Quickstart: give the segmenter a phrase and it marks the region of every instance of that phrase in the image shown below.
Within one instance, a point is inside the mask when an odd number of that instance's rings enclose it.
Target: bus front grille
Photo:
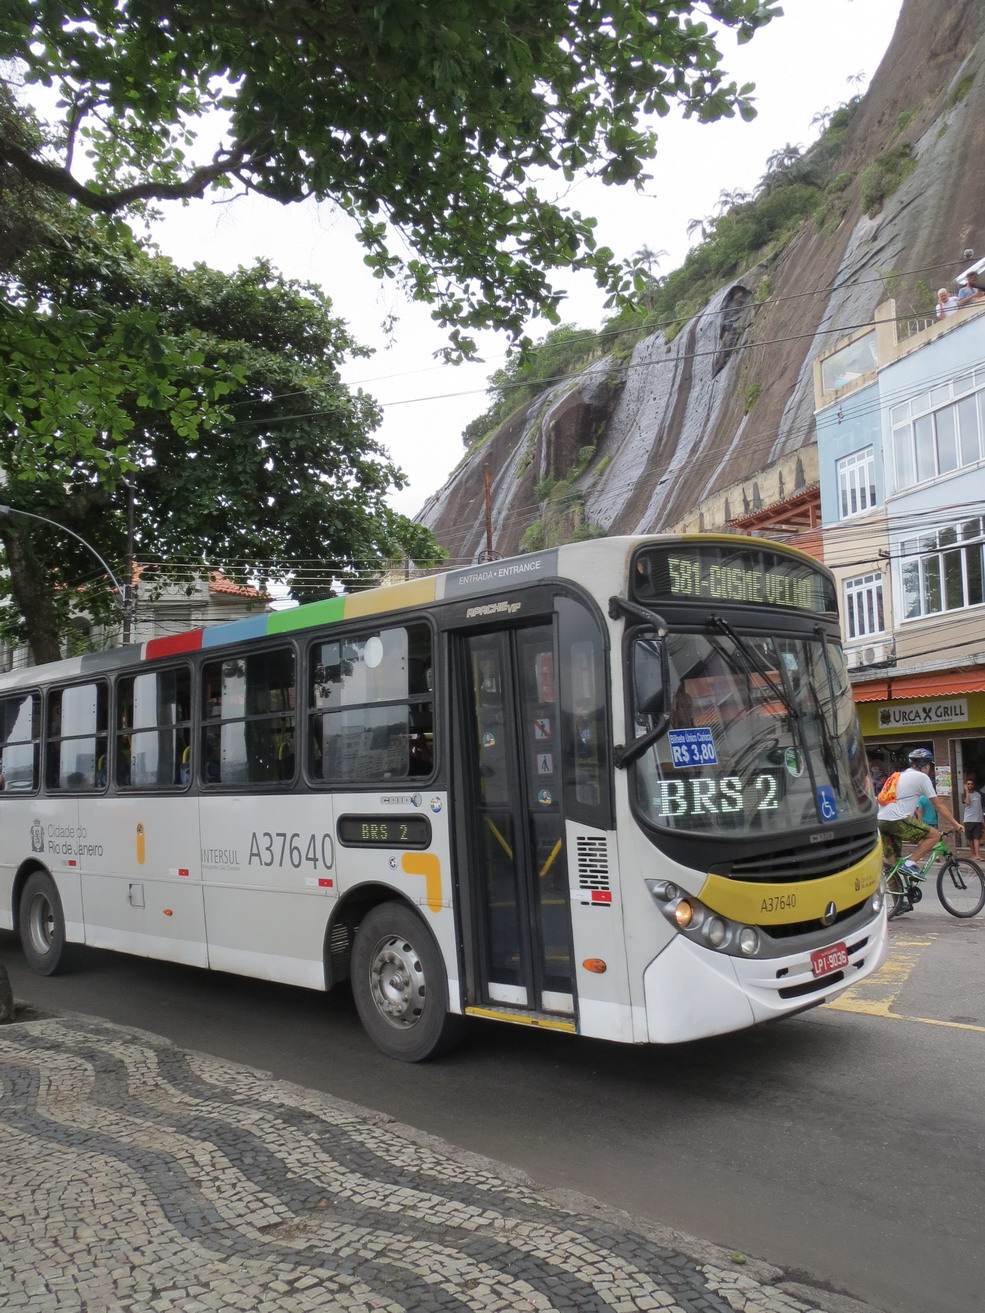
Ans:
[[[784,883],[823,878],[837,873],[860,862],[871,853],[875,845],[875,840],[871,833],[763,853],[753,857],[736,860],[726,870],[716,865],[714,873],[733,879],[757,883]]]

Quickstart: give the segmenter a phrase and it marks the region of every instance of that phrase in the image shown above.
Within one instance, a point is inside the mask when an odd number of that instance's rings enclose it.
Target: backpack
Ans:
[[[893,802],[897,800],[897,784],[900,774],[898,770],[889,776],[877,796],[877,801],[881,807]]]

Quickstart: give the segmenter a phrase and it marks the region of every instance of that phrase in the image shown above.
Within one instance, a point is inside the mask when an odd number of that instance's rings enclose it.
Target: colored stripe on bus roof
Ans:
[[[271,613],[267,616],[267,634],[285,633],[322,624],[333,623],[343,618],[345,597],[334,597],[316,602],[308,603],[298,607]]]
[[[413,605],[435,601],[436,594],[436,578],[431,575],[398,584],[345,595],[343,599],[345,603],[344,615],[346,619],[368,616]]]
[[[202,631],[202,648],[210,648],[266,636],[268,629],[267,623],[268,617],[265,613],[207,628]]]
[[[152,639],[147,642],[145,654],[145,659],[150,659],[163,657],[200,650],[202,643],[203,629],[198,629],[177,635]]]
[[[221,647],[250,639],[287,633],[333,623],[346,619],[362,618],[436,600],[438,587],[437,576],[428,576],[397,584],[327,599],[282,611],[267,613],[170,637],[150,640],[146,645],[145,659],[152,659],[205,649]]]

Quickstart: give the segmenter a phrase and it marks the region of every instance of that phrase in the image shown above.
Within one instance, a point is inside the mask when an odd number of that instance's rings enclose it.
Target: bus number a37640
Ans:
[[[314,869],[331,869],[334,864],[334,841],[331,834],[272,832],[255,832],[251,834],[249,865],[259,865],[265,867],[288,867],[299,869],[304,865],[309,865]]]

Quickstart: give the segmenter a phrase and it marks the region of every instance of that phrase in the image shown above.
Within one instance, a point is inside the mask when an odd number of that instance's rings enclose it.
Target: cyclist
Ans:
[[[901,772],[896,784],[896,800],[878,807],[878,825],[880,832],[888,837],[898,860],[904,842],[916,845],[911,857],[903,863],[903,868],[909,877],[919,878],[922,874],[920,860],[929,853],[940,838],[940,831],[936,826],[924,824],[915,814],[922,798],[929,801],[935,809],[938,817],[950,828],[962,830],[963,826],[954,818],[946,802],[936,792],[936,787],[929,774],[934,765],[932,753],[920,747],[909,754],[909,768]]]

